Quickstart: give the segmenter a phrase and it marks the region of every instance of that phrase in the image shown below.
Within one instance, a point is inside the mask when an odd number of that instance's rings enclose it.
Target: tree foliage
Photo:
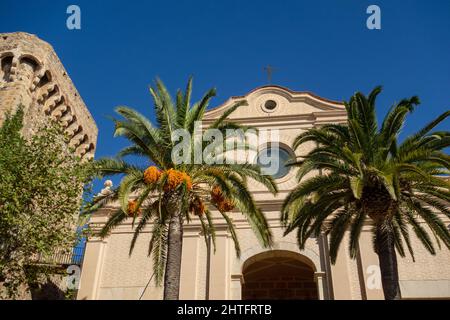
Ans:
[[[450,196],[448,176],[450,165],[450,158],[444,151],[450,144],[450,133],[446,131],[433,131],[433,129],[450,115],[450,111],[445,112],[423,128],[403,141],[399,141],[399,135],[408,115],[412,113],[419,102],[418,97],[403,100],[391,107],[380,126],[377,122],[375,103],[381,88],[377,87],[367,96],[357,92],[345,105],[349,121],[345,124],[327,124],[319,128],[314,128],[299,135],[294,142],[294,149],[307,142],[313,142],[317,146],[302,158],[295,161],[294,166],[298,167],[298,185],[285,200],[282,211],[282,220],[287,226],[286,233],[296,230],[299,244],[302,249],[310,235],[317,235],[324,229],[329,236],[331,261],[335,262],[344,234],[349,230],[349,251],[352,258],[356,256],[358,249],[358,240],[364,224],[368,218],[372,223],[374,251],[379,255],[386,298],[398,297],[399,292],[395,251],[403,257],[407,251],[414,257],[410,236],[412,231],[431,254],[436,254],[436,246],[450,247],[450,234],[442,219],[443,215],[450,218],[449,202]],[[323,172],[311,178],[305,178],[306,174]]]
[[[89,181],[90,165],[75,155],[73,151],[68,149],[67,138],[62,130],[56,123],[50,122],[40,127],[30,139],[26,139],[21,135],[23,116],[23,112],[21,108],[13,115],[8,115],[0,129],[0,286],[3,297],[18,297],[27,291],[28,282],[40,279],[34,272],[30,275],[30,270],[39,270],[28,266],[35,264],[38,256],[48,256],[56,251],[69,253],[76,240],[76,226],[82,199],[83,186]]]
[[[122,119],[114,119],[115,127],[114,136],[121,136],[129,140],[130,145],[118,153],[118,157],[97,160],[100,177],[119,175],[122,179],[119,186],[109,194],[97,198],[91,209],[91,212],[112,201],[119,201],[120,207],[109,219],[100,235],[107,236],[112,229],[127,219],[132,219],[135,233],[130,246],[130,255],[140,234],[148,224],[152,231],[148,251],[153,260],[154,280],[160,285],[169,268],[177,266],[166,263],[170,248],[171,226],[176,223],[184,224],[197,216],[200,221],[205,237],[211,236],[214,244],[215,229],[211,210],[217,210],[227,224],[235,244],[236,252],[240,255],[240,246],[229,211],[235,208],[247,218],[255,234],[263,246],[270,246],[272,239],[270,229],[263,213],[256,205],[247,183],[248,179],[252,178],[263,184],[270,192],[277,193],[276,185],[271,177],[261,175],[259,166],[247,163],[243,164],[196,164],[192,157],[188,163],[175,163],[172,156],[176,142],[172,138],[175,130],[183,129],[190,135],[189,142],[193,150],[198,143],[202,144],[202,140],[196,140],[195,123],[202,120],[210,100],[216,94],[214,89],[209,90],[197,103],[191,104],[192,79],[189,79],[186,90],[177,92],[176,99],[172,98],[162,82],[158,79],[154,87],[150,88],[157,120],[153,122],[135,110],[127,107],[119,107],[115,109]],[[244,104],[241,102],[234,105],[209,127],[224,132],[241,127],[225,118]],[[140,156],[143,160],[144,166],[131,165],[123,158],[129,155]],[[173,216],[180,214],[180,221],[173,221]],[[217,153],[216,157],[225,156]]]

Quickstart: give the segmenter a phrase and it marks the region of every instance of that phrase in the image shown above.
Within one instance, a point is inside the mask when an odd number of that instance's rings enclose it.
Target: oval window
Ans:
[[[271,175],[275,179],[279,179],[287,175],[290,171],[290,167],[286,166],[287,161],[289,160],[291,156],[289,152],[283,148],[270,146],[264,149],[259,152],[257,158],[257,163],[261,168],[262,174]]]
[[[275,110],[277,106],[277,102],[273,100],[267,100],[263,105],[263,109],[268,112],[271,112]]]

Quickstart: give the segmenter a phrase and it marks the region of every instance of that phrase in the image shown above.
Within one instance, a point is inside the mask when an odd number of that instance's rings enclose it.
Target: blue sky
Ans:
[[[268,83],[263,67],[269,64],[277,68],[273,78],[273,83],[301,91],[311,91],[326,98],[337,100],[347,99],[356,91],[367,92],[380,83],[385,88],[377,103],[380,117],[394,101],[417,94],[423,103],[410,118],[404,134],[411,133],[450,107],[450,1],[365,1],[361,0],[309,1],[172,1],[29,1],[3,0],[0,15],[0,32],[24,31],[35,34],[52,44],[96,121],[99,128],[97,156],[113,155],[124,145],[125,141],[112,138],[113,125],[105,116],[113,114],[113,107],[120,105],[131,106],[153,118],[152,103],[147,87],[157,75],[173,90],[184,86],[189,74],[194,75],[194,97],[198,97],[210,87],[217,87],[218,93],[211,106],[219,105],[230,96],[244,94],[256,87]],[[66,25],[66,7],[76,3],[81,9],[81,30],[67,30]],[[381,9],[381,30],[366,29],[366,7],[376,3]]]

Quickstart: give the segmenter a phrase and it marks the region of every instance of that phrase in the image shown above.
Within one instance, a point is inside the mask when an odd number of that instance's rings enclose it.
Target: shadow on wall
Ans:
[[[64,291],[56,285],[53,281],[49,280],[47,282],[38,286],[33,286],[30,288],[31,294],[31,299],[34,300],[66,300],[66,295]]]

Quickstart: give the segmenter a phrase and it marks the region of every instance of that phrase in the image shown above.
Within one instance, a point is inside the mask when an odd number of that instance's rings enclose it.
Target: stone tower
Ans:
[[[6,112],[13,111],[21,104],[24,108],[25,113],[24,122],[24,134],[28,135],[34,131],[39,124],[44,122],[51,117],[59,122],[65,129],[70,138],[69,145],[75,148],[77,154],[86,159],[92,158],[95,150],[98,130],[92,117],[51,45],[35,36],[27,33],[18,32],[14,33],[0,33],[0,124],[4,119]]]

